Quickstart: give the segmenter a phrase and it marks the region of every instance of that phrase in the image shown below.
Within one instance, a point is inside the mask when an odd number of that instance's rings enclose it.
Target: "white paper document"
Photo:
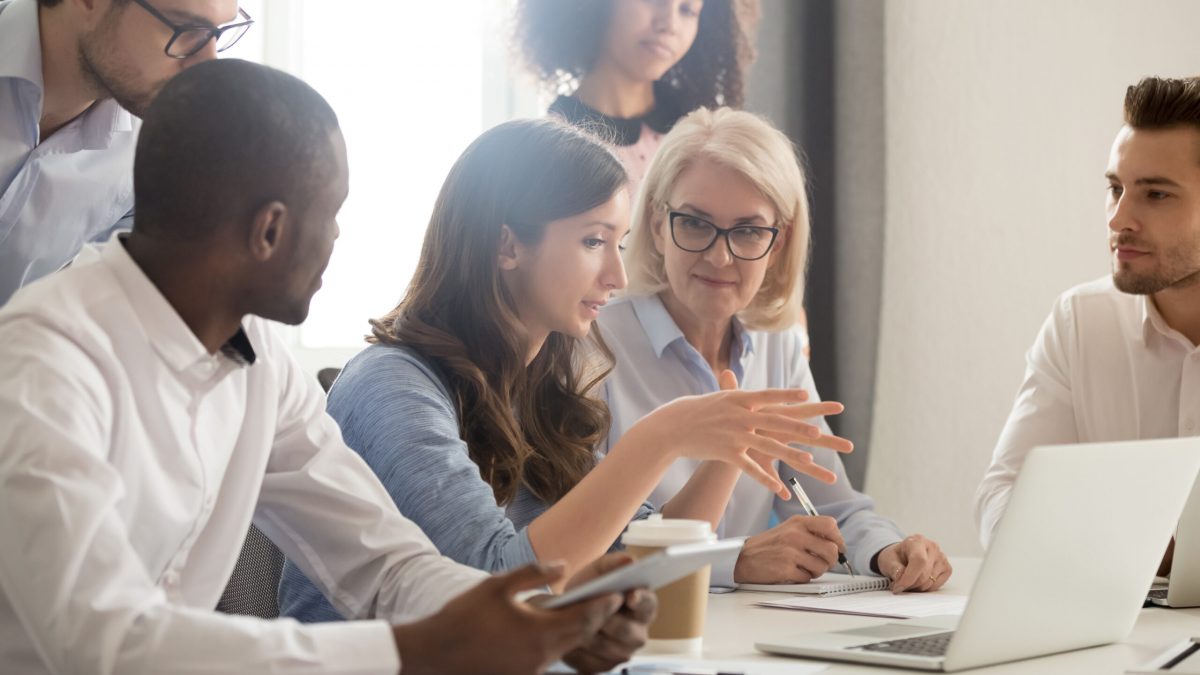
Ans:
[[[661,675],[669,673],[675,675],[806,675],[824,672],[829,666],[825,664],[812,664],[789,660],[785,662],[775,662],[751,660],[730,660],[688,659],[672,656],[635,656],[635,658],[613,673],[633,675]]]
[[[717,660],[687,655],[638,655],[607,675],[812,675],[825,671],[829,664],[800,662],[792,659],[780,660]],[[550,669],[548,675],[575,673],[572,669],[561,663]]]
[[[942,593],[911,593],[893,594],[887,590],[850,595],[827,597],[799,597],[759,602],[760,606],[830,613],[859,615],[901,619],[946,615],[961,614],[965,607],[968,596]]]

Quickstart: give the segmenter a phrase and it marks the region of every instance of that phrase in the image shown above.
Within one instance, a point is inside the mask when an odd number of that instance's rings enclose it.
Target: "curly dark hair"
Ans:
[[[741,107],[744,101],[745,73],[755,57],[753,34],[759,15],[759,0],[707,0],[701,10],[697,35],[692,49],[659,80],[668,87],[679,108],[686,112],[700,107],[713,108],[721,106]],[[593,65],[604,42],[605,32],[596,28],[608,26],[612,11],[612,0],[520,0],[516,15],[515,38],[525,64],[539,80],[559,94],[570,94]]]

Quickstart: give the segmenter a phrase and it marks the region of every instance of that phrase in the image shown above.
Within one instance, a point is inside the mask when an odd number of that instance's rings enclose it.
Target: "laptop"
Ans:
[[[1146,601],[1154,605],[1173,608],[1200,607],[1200,479],[1194,486],[1180,518],[1175,533],[1175,542],[1171,572],[1167,583],[1153,585]]]
[[[1131,630],[1200,469],[1200,438],[1039,447],[1030,452],[1013,489],[1007,511],[982,562],[962,616],[915,619],[835,632],[801,634],[780,641],[755,643],[756,648],[767,653],[948,672],[1107,644],[1123,639]],[[1122,533],[1119,545],[1113,546],[1113,532]]]

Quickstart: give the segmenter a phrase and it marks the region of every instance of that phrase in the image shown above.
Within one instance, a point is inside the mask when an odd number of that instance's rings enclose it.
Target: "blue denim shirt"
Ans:
[[[522,488],[511,504],[498,506],[492,488],[483,479],[459,433],[458,415],[452,398],[436,368],[408,348],[374,344],[350,360],[330,391],[327,411],[341,426],[346,443],[363,457],[382,482],[403,515],[417,523],[443,554],[458,562],[494,573],[537,561],[526,527],[550,506]],[[293,562],[286,562],[279,589],[280,613],[306,622],[339,620],[343,619]],[[644,503],[636,517],[644,518],[654,510]]]

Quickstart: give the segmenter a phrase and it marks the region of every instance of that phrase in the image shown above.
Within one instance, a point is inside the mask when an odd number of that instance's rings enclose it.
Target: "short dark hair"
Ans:
[[[1138,129],[1152,129],[1186,125],[1200,130],[1200,76],[1180,79],[1169,78],[1148,77],[1127,88],[1125,100],[1125,124]]]
[[[660,79],[685,113],[700,107],[714,108],[723,105],[737,108],[743,105],[746,73],[754,58],[753,35],[760,13],[759,0],[708,0],[702,8],[694,47]],[[568,94],[594,64],[601,51],[612,12],[612,0],[521,0],[517,9],[515,36],[527,67],[545,84],[560,94]]]
[[[316,186],[333,172],[331,134],[339,128],[335,111],[314,89],[296,77],[268,67],[235,59],[219,59],[192,66],[169,80],[146,112],[136,151],[134,173],[135,231],[161,238],[192,240],[203,238],[225,221],[249,221],[264,204],[277,200],[302,213],[307,207]]]

